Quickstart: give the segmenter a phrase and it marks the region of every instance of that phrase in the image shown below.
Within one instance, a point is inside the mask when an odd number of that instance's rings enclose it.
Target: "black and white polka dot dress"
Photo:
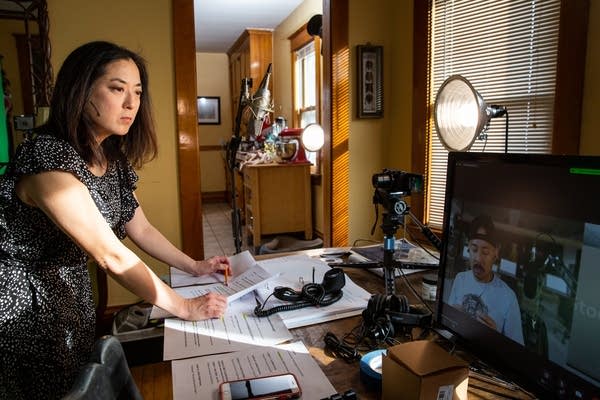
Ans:
[[[124,224],[132,218],[138,205],[133,195],[138,177],[128,163],[112,163],[104,175],[98,178],[89,171],[84,161],[68,143],[48,135],[40,135],[20,145],[11,170],[0,179],[0,399],[41,399],[60,398],[70,387],[81,365],[86,362],[94,342],[95,310],[87,267],[87,255],[41,211],[20,201],[15,194],[15,185],[20,176],[53,170],[69,171],[86,185],[101,213],[119,238],[125,238]]]

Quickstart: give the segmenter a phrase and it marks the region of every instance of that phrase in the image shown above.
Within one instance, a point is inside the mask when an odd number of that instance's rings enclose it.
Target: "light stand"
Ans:
[[[254,126],[250,133],[251,135],[256,136],[258,126],[262,127],[263,121],[272,110],[270,91],[268,89],[272,66],[270,63],[262,80],[254,95],[250,97],[249,90],[252,85],[252,79],[246,77],[242,79],[241,88],[235,122],[235,129],[234,134],[227,146],[227,160],[229,169],[231,173],[232,218],[232,227],[236,254],[241,252],[242,238],[242,231],[241,212],[237,206],[237,198],[235,180],[235,169],[237,165],[236,155],[241,141],[240,133],[242,117],[245,107],[249,107],[253,117]]]
[[[241,141],[240,132],[242,116],[244,107],[249,103],[249,89],[252,85],[252,78],[243,78],[241,84],[241,88],[236,116],[234,134],[230,140],[227,147],[227,161],[231,176],[231,188],[232,210],[231,215],[235,249],[236,254],[241,252],[242,238],[242,231],[241,212],[237,205],[237,198],[235,177],[236,161],[236,155]]]

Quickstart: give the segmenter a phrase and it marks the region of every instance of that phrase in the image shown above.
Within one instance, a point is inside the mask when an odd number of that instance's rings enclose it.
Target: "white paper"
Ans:
[[[249,293],[230,305],[223,318],[200,321],[185,321],[178,319],[166,319],[164,330],[164,360],[170,360],[242,350],[254,346],[270,346],[291,340],[293,337],[278,315],[262,318],[256,317],[253,313],[255,302],[253,293]]]
[[[269,283],[255,290],[263,302],[272,292],[274,287],[279,286],[289,287],[298,291],[307,283],[313,282],[313,267],[314,269],[314,282],[321,283],[326,272],[331,269],[324,261],[304,255],[296,255],[265,260],[258,262],[262,267],[277,277],[268,282]],[[347,317],[360,314],[367,307],[371,294],[354,283],[349,277],[345,276],[345,284],[342,299],[328,306],[320,307],[307,307],[278,313],[287,327],[289,329]],[[294,304],[281,301],[272,296],[268,300],[265,309],[284,304]]]
[[[293,373],[297,379],[302,392],[302,399],[316,399],[327,398],[337,392],[306,348],[303,343],[297,342],[291,344],[274,347],[257,347],[247,350],[224,354],[172,361],[173,395],[174,400],[205,399],[219,400],[218,390],[220,382],[286,373]]]
[[[247,251],[237,255],[242,263],[233,265],[232,268],[238,268],[244,272],[238,273],[230,279],[227,287],[223,284],[218,284],[191,286],[177,288],[173,289],[184,298],[191,298],[201,296],[211,292],[219,293],[226,296],[229,304],[246,294],[263,285],[270,280],[276,278],[276,274],[270,273],[254,261],[253,257]],[[173,317],[172,315],[159,307],[153,305],[150,317],[152,319]]]
[[[224,275],[220,273],[216,273],[199,276],[194,276],[188,273],[173,267],[170,267],[170,286],[174,288],[178,287],[220,283],[224,283]],[[229,277],[233,279],[247,271],[250,267],[256,263],[250,252],[247,250],[238,254],[228,257],[229,263],[231,268],[232,276]]]

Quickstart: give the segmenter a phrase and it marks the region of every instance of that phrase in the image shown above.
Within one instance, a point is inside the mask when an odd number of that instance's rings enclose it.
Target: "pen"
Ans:
[[[224,274],[224,282],[225,286],[228,286],[228,268],[226,268]]]

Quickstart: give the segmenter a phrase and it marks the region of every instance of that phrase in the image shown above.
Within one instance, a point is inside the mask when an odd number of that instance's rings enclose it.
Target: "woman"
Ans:
[[[192,320],[220,317],[226,309],[226,298],[214,293],[191,299],[184,299],[167,286],[131,251],[119,241],[127,236],[143,250],[156,259],[195,275],[226,271],[229,267],[226,257],[214,257],[206,261],[195,261],[180,251],[149,223],[134,194],[137,177],[131,166],[138,168],[156,156],[156,137],[151,113],[147,72],[143,58],[128,50],[108,42],[92,42],[79,47],[68,56],[58,74],[47,124],[39,128],[35,137],[21,145],[9,171],[0,182],[0,398],[59,398],[69,389],[81,365],[88,359],[94,340],[95,311],[86,263],[90,256],[117,281],[140,297],[183,319]]]

